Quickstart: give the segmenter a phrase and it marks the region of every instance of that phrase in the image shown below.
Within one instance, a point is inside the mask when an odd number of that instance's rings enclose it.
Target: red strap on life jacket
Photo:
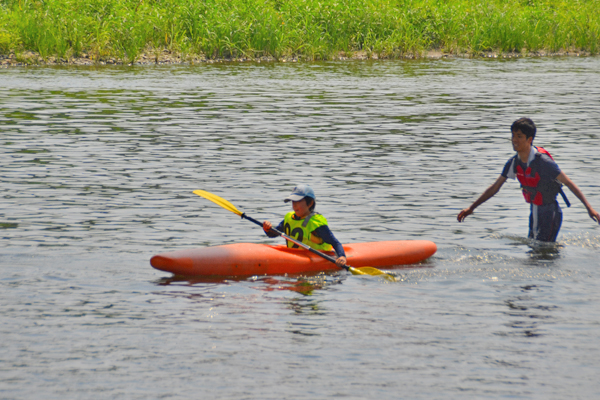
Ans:
[[[536,145],[536,148],[539,153],[548,155],[552,160],[554,160],[552,156],[548,151],[541,147],[537,147]]]

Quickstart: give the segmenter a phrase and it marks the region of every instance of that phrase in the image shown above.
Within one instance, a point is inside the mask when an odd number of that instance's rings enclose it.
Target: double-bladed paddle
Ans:
[[[192,192],[201,197],[205,198],[226,209],[238,215],[243,219],[246,219],[262,227],[263,225],[260,221],[248,216],[240,211],[230,202],[212,193],[202,190],[196,190]],[[356,268],[346,265],[343,268],[355,275],[383,275],[386,279],[394,281],[397,279],[393,276],[373,267],[362,267]],[[270,228],[279,235],[301,247],[311,252],[320,256],[333,263],[336,263],[336,259],[313,248],[297,240],[274,228]]]

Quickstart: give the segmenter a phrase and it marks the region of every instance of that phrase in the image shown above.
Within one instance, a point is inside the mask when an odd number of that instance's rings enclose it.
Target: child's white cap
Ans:
[[[316,200],[316,198],[313,190],[310,186],[303,184],[299,185],[297,185],[293,190],[291,194],[286,198],[285,198],[284,202],[294,201],[298,201],[308,196],[309,197]]]

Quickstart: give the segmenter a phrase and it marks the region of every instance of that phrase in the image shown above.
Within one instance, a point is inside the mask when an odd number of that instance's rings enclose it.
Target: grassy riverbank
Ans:
[[[271,58],[328,59],[336,58],[341,54],[349,58],[358,53],[379,58],[417,57],[431,51],[455,54],[478,55],[485,52],[503,53],[580,51],[597,55],[600,45],[600,0],[386,0],[75,0],[0,0],[0,54],[22,55],[31,52],[45,61],[52,57],[65,60],[82,57],[98,61],[112,58],[129,63],[149,56],[158,59],[165,50],[184,60],[188,58]]]

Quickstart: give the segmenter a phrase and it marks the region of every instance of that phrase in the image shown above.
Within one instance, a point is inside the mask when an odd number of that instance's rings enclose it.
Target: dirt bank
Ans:
[[[230,58],[214,59],[199,55],[187,55],[177,54],[167,50],[163,50],[158,52],[154,51],[145,53],[137,57],[133,63],[123,61],[117,58],[105,57],[96,58],[89,54],[83,54],[79,57],[62,58],[52,57],[43,58],[37,53],[33,52],[13,53],[0,55],[0,68],[31,66],[64,65],[82,66],[105,65],[161,65],[227,63],[250,62],[292,62],[307,61],[307,58],[289,57],[284,57],[277,59],[273,57],[249,58]],[[590,56],[587,52],[572,51],[550,52],[542,51],[536,52],[490,53],[468,54],[447,53],[437,50],[433,50],[420,54],[407,54],[400,59],[431,59],[454,58],[503,58],[507,59],[514,58],[539,57],[570,56]],[[340,52],[337,56],[330,59],[334,61],[353,60],[364,60],[391,59],[388,57],[365,51],[348,53]]]

